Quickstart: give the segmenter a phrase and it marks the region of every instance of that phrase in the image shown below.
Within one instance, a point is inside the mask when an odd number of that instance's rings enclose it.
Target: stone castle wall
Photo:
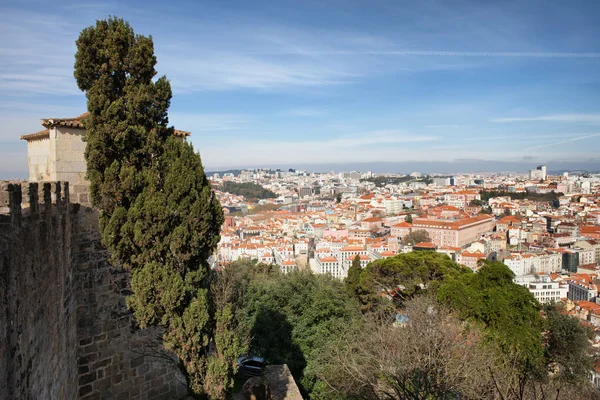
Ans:
[[[4,184],[0,189],[0,199],[12,212],[0,216],[0,399],[77,399],[76,309],[70,255],[72,222],[61,197],[58,204],[50,198],[40,204],[34,200],[28,213],[21,213],[21,186],[16,184]],[[37,195],[37,188],[32,186],[32,194]],[[46,197],[53,195],[48,189]],[[50,183],[45,188],[50,189]]]
[[[23,184],[18,182],[0,182],[0,399],[177,399],[186,395],[186,386],[171,357],[160,348],[160,331],[153,329],[138,331],[126,306],[125,298],[129,291],[127,272],[109,263],[107,251],[101,246],[96,211],[72,202],[68,183]]]

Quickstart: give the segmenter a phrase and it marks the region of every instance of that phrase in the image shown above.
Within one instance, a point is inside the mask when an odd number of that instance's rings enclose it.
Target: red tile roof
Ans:
[[[435,249],[436,247],[436,245],[434,243],[430,242],[422,242],[415,244],[414,247],[425,248],[430,248]]]
[[[46,128],[50,128],[56,126],[61,126],[74,128],[81,129],[85,129],[84,121],[90,114],[88,111],[76,117],[70,118],[51,118],[41,119],[41,124]],[[31,140],[40,139],[48,136],[48,129],[38,132],[31,134],[21,135],[21,140]],[[190,132],[174,129],[174,135],[184,137],[190,136]]]
[[[26,141],[33,140],[39,140],[47,138],[49,138],[49,129],[45,129],[38,132],[22,135],[20,137],[21,140],[28,140]]]

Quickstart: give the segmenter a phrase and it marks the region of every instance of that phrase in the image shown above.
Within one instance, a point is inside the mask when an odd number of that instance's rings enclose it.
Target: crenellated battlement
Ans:
[[[8,215],[13,223],[18,223],[23,214],[35,215],[40,212],[40,209],[49,209],[52,205],[61,206],[71,202],[89,205],[89,185],[77,185],[70,187],[68,181],[46,182],[12,181],[0,181],[0,220],[5,220]]]
[[[80,199],[87,199],[89,186],[55,182],[0,181],[0,305],[0,399],[63,399],[67,400],[113,398],[150,400],[182,398],[186,391],[185,380],[174,366],[173,356],[161,350],[160,329],[135,330],[133,317],[126,304],[126,297],[130,292],[128,271],[110,263],[108,251],[102,246],[97,211],[85,206],[79,207]]]
[[[0,181],[0,216],[9,216],[12,223],[19,224],[23,215],[26,214],[33,216],[39,213],[41,209],[49,210],[54,205],[60,207],[70,203],[70,191],[68,182],[38,182],[16,181]]]

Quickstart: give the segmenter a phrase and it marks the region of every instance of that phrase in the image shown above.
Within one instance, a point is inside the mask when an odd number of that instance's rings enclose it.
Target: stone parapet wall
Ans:
[[[0,219],[0,399],[77,399],[77,367],[76,306],[74,293],[73,268],[71,261],[72,222],[69,210],[64,204],[54,205],[51,201],[36,210],[31,209],[21,210],[21,185],[13,183],[2,186],[2,200],[4,205],[8,202],[4,194],[8,192],[9,214]],[[32,185],[31,196],[35,198],[38,193]]]
[[[30,212],[38,212],[40,204],[50,203],[55,205],[66,201],[74,203],[78,203],[86,206],[90,206],[89,189],[89,184],[74,185],[70,186],[68,181],[59,182],[40,182],[18,181],[5,181],[0,181],[0,215],[7,215],[11,214],[11,203],[12,205],[12,214],[17,213],[23,209],[28,208]]]
[[[160,340],[161,332],[156,329],[138,330],[126,305],[126,296],[130,293],[128,272],[109,263],[109,253],[101,246],[97,211],[72,203],[72,189],[67,182],[28,183],[3,180],[0,184],[0,399],[176,399],[186,396],[186,385],[171,356],[163,350]]]
[[[130,294],[129,273],[122,268],[112,265],[109,261],[109,253],[101,246],[97,212],[89,208],[82,208],[78,214],[76,224],[78,235],[77,246],[74,250],[76,269],[78,316],[77,336],[79,340],[78,354],[79,376],[79,392],[82,399],[177,399],[187,394],[184,379],[176,370],[174,358],[162,349],[160,329],[137,330],[131,313],[126,307],[126,296]]]

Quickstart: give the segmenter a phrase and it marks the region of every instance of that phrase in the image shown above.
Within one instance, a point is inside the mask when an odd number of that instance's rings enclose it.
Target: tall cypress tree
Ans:
[[[140,327],[159,325],[165,328],[163,338],[165,346],[178,356],[185,367],[192,390],[197,393],[207,393],[205,382],[214,382],[220,378],[214,374],[232,375],[233,361],[219,359],[221,352],[212,350],[223,341],[218,335],[231,336],[231,332],[223,332],[226,324],[211,304],[208,258],[217,245],[223,217],[219,201],[215,198],[204,172],[200,158],[188,143],[174,136],[174,129],[168,126],[168,110],[172,94],[169,82],[164,76],[154,81],[156,60],[152,38],[136,34],[126,21],[112,17],[83,30],[78,39],[74,74],[80,89],[86,93],[89,115],[86,119],[86,144],[87,177],[90,182],[92,204],[98,209],[103,244],[109,249],[113,261],[130,270],[132,294],[127,300]],[[223,397],[225,392],[211,393],[213,397]]]
[[[351,266],[349,267],[347,277],[345,281],[346,288],[348,292],[351,296],[356,296],[359,285],[362,268],[360,262],[360,256],[356,255],[352,262]]]

